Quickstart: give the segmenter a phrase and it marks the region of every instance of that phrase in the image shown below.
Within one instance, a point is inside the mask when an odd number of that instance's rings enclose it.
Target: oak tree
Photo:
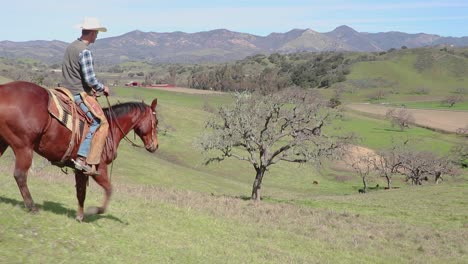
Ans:
[[[216,161],[222,161],[228,158],[233,158],[250,163],[255,170],[255,179],[253,184],[251,198],[258,201],[261,197],[261,184],[266,171],[271,166],[281,161],[302,163],[307,162],[315,162],[319,164],[321,158],[336,156],[351,136],[331,136],[324,133],[324,129],[338,116],[338,112],[325,106],[327,102],[320,99],[316,94],[303,90],[288,89],[274,94],[255,94],[241,93],[236,95],[236,100],[231,106],[221,106],[215,116],[207,122],[206,127],[211,129],[211,133],[206,133],[199,138],[198,144],[208,156],[206,164]]]

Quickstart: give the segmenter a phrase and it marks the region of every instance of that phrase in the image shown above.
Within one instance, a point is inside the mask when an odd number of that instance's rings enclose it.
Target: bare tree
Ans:
[[[458,144],[452,148],[451,153],[452,161],[453,159],[454,163],[459,165],[462,167],[468,167],[468,142],[464,142],[460,144]]]
[[[434,153],[426,151],[418,151],[413,144],[409,144],[409,139],[402,142],[394,142],[390,148],[378,152],[378,157],[375,161],[375,168],[379,174],[387,179],[388,187],[390,190],[391,186],[391,177],[395,174],[402,174],[406,176],[406,180],[411,182],[414,185],[421,185],[423,181],[428,181],[429,177],[433,177],[436,184],[441,183],[443,175],[456,175],[459,173],[454,164],[457,157],[463,152],[463,148],[454,148],[451,155],[441,157]],[[464,146],[461,144],[457,146]],[[468,150],[468,144],[466,150]]]
[[[434,178],[434,182],[437,184],[443,181],[442,175],[451,175],[453,176],[458,174],[459,172],[458,171],[453,164],[453,162],[450,158],[440,157],[439,157],[434,160],[432,165],[428,171],[428,174],[433,176]]]
[[[230,106],[220,108],[216,116],[207,123],[207,127],[214,131],[210,134],[206,133],[199,138],[197,143],[210,157],[206,160],[206,164],[216,161],[222,161],[228,158],[235,158],[249,163],[254,167],[256,174],[252,189],[251,198],[257,201],[261,199],[261,184],[266,171],[272,165],[281,161],[302,163],[307,162],[315,162],[319,164],[321,158],[337,156],[346,141],[352,137],[333,137],[325,135],[323,131],[337,116],[337,112],[332,109],[325,107],[326,102],[320,100],[316,94],[302,90],[291,90],[287,89],[280,93],[264,95],[243,93],[237,94],[235,102]]]
[[[468,136],[468,124],[466,127],[462,127],[457,129],[456,132],[457,134],[464,135]]]
[[[402,132],[405,128],[409,128],[411,123],[412,125],[415,121],[413,114],[406,109],[404,108],[394,109],[396,108],[390,108],[386,113],[385,117],[390,120],[392,126],[399,126]]]
[[[377,157],[373,154],[367,154],[365,155],[364,155],[349,159],[350,164],[349,164],[353,169],[354,171],[358,173],[362,180],[363,184],[363,189],[359,190],[360,192],[365,193],[367,192],[368,184],[368,179],[370,175],[373,170],[373,165],[376,161]]]
[[[374,161],[374,167],[379,176],[384,177],[387,182],[387,189],[392,189],[392,176],[398,172],[398,169],[401,165],[400,152],[400,148],[394,145],[391,148],[378,152],[378,157]]]
[[[385,98],[386,94],[387,93],[383,90],[378,90],[368,95],[368,99],[373,100],[380,100],[384,98]]]
[[[452,175],[456,175],[457,171],[453,165],[450,159],[446,158],[442,158],[431,152],[424,151],[420,152],[412,150],[408,148],[400,153],[400,158],[401,164],[398,169],[398,172],[406,176],[407,176],[407,181],[411,180],[412,185],[421,185],[423,181],[428,181],[430,176],[433,176],[436,183],[440,182],[444,174]]]
[[[454,93],[459,94],[463,94],[461,95],[465,94],[468,94],[468,89],[464,87],[459,87],[455,89],[454,92]]]
[[[450,95],[448,96],[442,100],[442,103],[447,104],[450,106],[448,107],[453,107],[456,103],[463,102],[463,96],[461,95]]]

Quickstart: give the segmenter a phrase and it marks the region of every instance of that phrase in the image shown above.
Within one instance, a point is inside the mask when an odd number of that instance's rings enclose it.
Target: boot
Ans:
[[[96,166],[87,164],[85,158],[80,156],[76,159],[76,161],[72,159],[75,165],[75,169],[76,169],[83,172],[86,175],[91,175],[89,176],[97,175],[99,174],[96,169]]]

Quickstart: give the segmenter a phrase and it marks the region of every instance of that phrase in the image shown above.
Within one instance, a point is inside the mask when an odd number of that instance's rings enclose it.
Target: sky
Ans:
[[[99,34],[100,38],[119,36],[134,30],[157,33],[180,31],[188,33],[221,29],[263,36],[273,33],[284,33],[294,29],[311,29],[321,33],[328,32],[342,25],[347,25],[359,32],[367,32],[371,33],[397,31],[408,33],[425,33],[456,37],[468,36],[468,0],[426,1],[404,1],[334,0],[321,1],[309,0],[228,0],[224,1],[204,0],[193,1],[175,0],[82,0],[78,1],[60,0],[13,0],[2,4],[0,16],[0,41],[58,40],[70,42],[79,37],[81,32],[77,26],[86,17],[97,17],[109,31]]]

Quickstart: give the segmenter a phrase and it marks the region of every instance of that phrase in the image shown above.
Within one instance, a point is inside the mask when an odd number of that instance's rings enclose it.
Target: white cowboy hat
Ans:
[[[77,25],[77,27],[82,29],[89,30],[94,30],[102,32],[106,32],[107,30],[107,28],[102,26],[97,18],[91,17],[85,17],[82,24]]]

